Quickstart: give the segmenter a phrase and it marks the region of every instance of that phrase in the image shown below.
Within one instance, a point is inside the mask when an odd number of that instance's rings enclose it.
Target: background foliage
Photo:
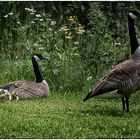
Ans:
[[[42,63],[42,71],[50,86],[51,90],[60,91],[81,91],[86,92],[91,86],[98,79],[111,67],[121,61],[129,57],[129,41],[127,25],[127,18],[128,10],[133,8],[138,9],[140,8],[140,2],[66,2],[46,2],[21,2],[23,1],[15,2],[0,2],[1,9],[0,10],[0,44],[1,78],[1,85],[11,81],[25,79],[33,80],[34,76],[30,60],[32,53],[41,53],[50,57],[51,61],[47,63]],[[139,25],[136,20],[137,28],[137,33],[139,38],[138,30]]]

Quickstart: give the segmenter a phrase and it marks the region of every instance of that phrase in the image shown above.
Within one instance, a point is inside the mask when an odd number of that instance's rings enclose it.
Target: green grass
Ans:
[[[12,101],[0,102],[0,119],[1,117],[0,126],[0,138],[140,138],[140,118],[139,120],[140,113],[140,108],[139,101],[140,97],[138,93],[132,96],[130,102],[130,106],[131,112],[127,113],[122,111],[121,101],[120,99],[114,100],[102,100],[92,99],[86,102],[85,103],[81,102],[85,94],[79,93],[74,94],[72,93],[66,93],[64,96],[60,93],[51,93],[48,98],[44,98],[37,100],[30,100]]]

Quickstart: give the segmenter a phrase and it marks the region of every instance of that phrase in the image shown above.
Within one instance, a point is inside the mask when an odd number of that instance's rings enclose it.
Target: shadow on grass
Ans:
[[[80,113],[84,114],[88,114],[94,116],[92,115],[96,116],[94,115],[98,116],[97,115],[103,116],[107,116],[108,118],[108,116],[115,117],[122,117],[126,118],[129,117],[127,118],[135,116],[140,116],[140,111],[136,110],[132,110],[129,112],[124,111],[120,109],[108,107],[99,107],[93,106],[95,107],[90,108],[86,110],[86,109],[80,111]]]

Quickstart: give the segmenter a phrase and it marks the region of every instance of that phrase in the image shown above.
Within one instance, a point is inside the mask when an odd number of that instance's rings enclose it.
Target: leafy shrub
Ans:
[[[1,40],[0,49],[1,53],[0,55],[2,63],[1,68],[2,73],[1,74],[2,84],[6,82],[25,79],[34,80],[34,76],[30,59],[33,53],[40,53],[50,57],[50,62],[42,63],[43,64],[42,68],[45,79],[47,80],[50,86],[51,90],[60,91],[64,92],[65,91],[87,91],[95,81],[101,77],[110,67],[114,65],[120,60],[126,58],[125,54],[129,54],[127,49],[128,44],[121,44],[120,42],[116,42],[111,35],[108,25],[107,17],[104,14],[100,8],[100,3],[96,2],[91,2],[86,17],[88,25],[82,25],[80,18],[75,15],[70,15],[62,18],[61,21],[63,23],[57,23],[51,15],[44,10],[34,7],[27,7],[21,10],[17,10],[16,5],[12,3],[13,7],[9,11],[7,7],[6,13],[3,13],[2,18],[3,28],[1,28]],[[22,18],[23,13],[26,18]],[[120,56],[118,59],[118,55]]]
[[[128,50],[127,47],[122,47],[122,44],[118,43],[115,42],[115,41],[112,37],[110,31],[109,33],[108,24],[107,18],[104,15],[100,8],[100,7],[99,3],[93,2],[95,3],[91,3],[91,7],[90,7],[88,16],[89,20],[89,30],[86,31],[85,39],[83,42],[83,44],[80,49],[80,54],[82,58],[87,75],[91,76],[94,80],[97,79],[108,70],[111,66],[116,64],[120,58],[117,57],[119,53],[120,54],[121,54],[122,60],[124,57],[124,52]],[[117,43],[118,44],[118,48],[117,45]]]

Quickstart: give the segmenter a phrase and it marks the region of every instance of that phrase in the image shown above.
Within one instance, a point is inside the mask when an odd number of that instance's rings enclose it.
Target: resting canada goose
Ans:
[[[40,54],[34,54],[32,58],[32,63],[35,75],[36,80],[35,82],[29,81],[19,81],[10,83],[6,85],[0,87],[0,93],[2,92],[6,93],[5,94],[5,98],[7,94],[8,96],[9,94],[9,99],[11,100],[13,96],[16,96],[17,99],[31,99],[41,97],[47,96],[49,92],[49,87],[47,83],[43,78],[41,73],[39,69],[38,62],[36,61],[44,60],[48,60],[48,58],[44,57]],[[0,95],[0,99],[3,98],[4,98],[4,95]]]
[[[131,51],[131,55],[133,55],[135,51],[139,46],[136,36],[136,34],[134,24],[134,19],[137,19],[135,18],[140,17],[140,12],[137,10],[130,10],[128,14],[128,21],[129,35],[130,41]],[[123,96],[122,100],[123,108],[125,108],[125,101],[126,102],[128,101],[126,100],[125,99]],[[127,102],[126,105],[127,104],[128,104]]]
[[[131,54],[134,54],[135,51],[139,46],[136,36],[136,34],[134,26],[134,19],[138,17],[140,17],[140,11],[136,10],[130,10],[128,14],[128,22],[129,34],[130,40],[131,50]]]
[[[129,100],[130,94],[140,89],[140,48],[138,45],[137,39],[135,35],[134,24],[134,18],[138,17],[140,16],[140,12],[135,10],[133,10],[129,12],[128,17],[129,33],[130,37],[131,49],[131,53],[132,55],[130,59],[123,62],[117,65],[111,70],[103,77],[102,77],[88,94],[84,100],[82,101],[85,101],[92,97],[103,98],[121,98],[122,100],[123,109],[124,111],[126,106],[126,108],[127,113],[129,110]]]

